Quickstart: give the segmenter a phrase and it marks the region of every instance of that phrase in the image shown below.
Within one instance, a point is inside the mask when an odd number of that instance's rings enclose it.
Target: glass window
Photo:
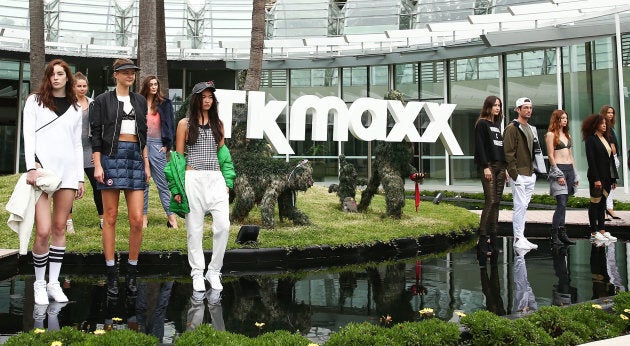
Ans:
[[[498,70],[499,60],[497,56],[455,60],[451,62],[451,78],[453,79],[449,93],[449,103],[457,105],[453,114],[450,119],[451,127],[465,156],[450,156],[450,176],[453,184],[469,183],[478,180],[477,168],[473,158],[475,145],[474,129],[475,123],[479,115],[485,97],[491,95],[500,96],[499,91],[500,80]],[[462,67],[466,71],[459,71]]]
[[[413,100],[418,99],[418,64],[399,64],[394,66],[394,89],[395,89],[401,92],[406,100]]]
[[[389,89],[388,82],[388,66],[370,66],[370,82],[369,97],[374,98],[382,99]]]

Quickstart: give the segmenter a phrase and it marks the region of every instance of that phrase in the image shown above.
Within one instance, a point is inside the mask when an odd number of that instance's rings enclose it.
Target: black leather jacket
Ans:
[[[124,114],[123,109],[123,102],[118,101],[115,90],[105,92],[96,97],[94,101],[90,104],[89,113],[91,133],[92,152],[100,152],[105,155],[112,156],[117,153],[118,139],[120,132],[121,122]],[[135,118],[138,139],[140,143],[140,150],[142,151],[146,145],[147,129],[147,105],[146,100],[141,94],[130,92],[130,101],[134,109],[136,117]]]

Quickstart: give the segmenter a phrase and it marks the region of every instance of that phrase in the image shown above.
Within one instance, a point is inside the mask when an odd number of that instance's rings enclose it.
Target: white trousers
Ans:
[[[614,210],[613,206],[614,205],[613,200],[613,195],[614,189],[613,191],[612,187],[608,194],[608,196],[606,200],[606,209]]]
[[[525,221],[526,212],[532,196],[533,196],[536,179],[536,175],[535,172],[532,176],[518,175],[516,181],[512,182],[513,206],[513,235],[515,239],[524,237]]]
[[[188,258],[192,276],[199,274],[202,275],[205,267],[205,259],[203,249],[204,217],[209,212],[212,216],[212,228],[213,238],[212,257],[207,270],[220,272],[229,236],[229,196],[225,181],[220,171],[205,171],[187,170],[185,174],[185,190],[188,200],[190,212],[185,216],[187,235]]]

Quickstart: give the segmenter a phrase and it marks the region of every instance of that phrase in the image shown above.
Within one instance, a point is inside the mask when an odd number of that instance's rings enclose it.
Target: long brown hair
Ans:
[[[491,95],[486,97],[483,104],[480,114],[475,124],[476,124],[482,119],[489,119],[494,124],[500,123],[503,119],[503,115],[502,108],[503,107],[501,99],[496,96]],[[492,109],[497,100],[501,103],[501,108],[499,113],[495,119],[495,117],[492,112]]]
[[[164,101],[164,97],[161,88],[161,84],[157,76],[153,75],[149,75],[144,78],[141,85],[140,94],[148,100],[149,98],[148,96],[150,92],[150,85],[151,80],[155,79],[158,85],[157,92],[153,98],[150,107],[151,111],[155,113],[157,111],[157,107]]]
[[[568,118],[568,114],[564,110],[558,109],[553,111],[551,117],[548,129],[548,132],[554,133],[554,146],[557,146],[560,142],[560,132],[561,130],[570,141],[571,137],[569,133]],[[562,115],[567,115],[567,126],[563,127],[561,124],[561,119]]]
[[[54,68],[57,64],[64,69],[67,79],[65,86],[65,99],[73,106],[76,111],[77,105],[76,95],[74,91],[74,77],[68,64],[63,59],[54,59],[46,66],[40,87],[36,93],[36,98],[38,105],[43,106],[53,111],[57,111],[57,107],[55,106],[54,99],[52,92],[53,88],[50,80],[54,73]]]
[[[608,123],[613,126],[615,125],[616,113],[616,112],[615,108],[610,105],[603,105],[600,109],[599,114],[605,116]],[[613,116],[611,120],[609,121],[607,117],[607,113],[609,109],[612,109],[613,111]]]
[[[197,141],[199,130],[199,119],[202,115],[202,92],[192,94],[190,99],[188,119],[188,145],[193,144]],[[217,146],[222,141],[224,136],[223,128],[223,124],[218,115],[218,102],[216,98],[215,93],[211,91],[211,95],[213,99],[213,102],[208,112],[209,122]]]

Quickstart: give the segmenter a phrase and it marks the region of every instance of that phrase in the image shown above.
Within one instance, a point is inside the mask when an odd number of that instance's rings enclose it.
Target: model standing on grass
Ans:
[[[167,154],[171,149],[173,144],[174,126],[174,121],[173,108],[171,100],[163,96],[159,80],[156,76],[151,75],[144,78],[140,92],[147,100],[147,149],[151,171],[152,178],[155,183],[163,209],[165,210],[167,217],[167,227],[172,228],[177,228],[177,219],[175,214],[169,210],[170,194],[164,172],[164,168],[167,162]],[[144,193],[143,227],[147,227],[148,223],[148,207],[149,187],[147,183]]]
[[[77,103],[81,106],[82,114],[82,134],[81,136],[83,148],[83,165],[85,174],[88,178],[93,191],[93,200],[99,216],[99,226],[102,230],[103,220],[103,208],[101,194],[96,185],[96,181],[94,177],[94,167],[92,155],[89,114],[89,104],[94,101],[89,97],[86,96],[89,88],[88,85],[88,79],[83,73],[77,72],[74,77],[75,79],[75,85],[74,89],[77,97]],[[75,233],[72,217],[70,213],[65,230],[69,233]]]
[[[480,221],[478,251],[483,254],[490,255],[496,250],[497,230],[500,203],[505,184],[506,172],[506,163],[502,136],[500,127],[503,120],[501,100],[495,96],[488,96],[483,103],[482,109],[475,125],[475,161],[478,166],[485,198],[485,202]]]
[[[537,129],[528,123],[532,115],[533,105],[531,99],[524,97],[516,100],[515,111],[519,116],[504,129],[504,148],[507,165],[507,172],[512,180],[513,206],[513,227],[514,247],[527,250],[538,249],[537,245],[530,242],[524,237],[526,211],[534,191],[536,180],[536,173],[547,173],[538,138]]]
[[[213,238],[212,255],[205,277],[209,282],[213,290],[223,290],[220,278],[224,255],[229,235],[229,192],[235,176],[229,152],[224,144],[224,132],[223,124],[218,115],[218,104],[215,94],[214,82],[201,82],[193,86],[188,117],[179,121],[176,136],[176,151],[183,156],[186,151],[185,191],[190,211],[185,217],[187,233],[188,259],[191,269],[194,291],[205,291],[204,271],[205,263],[203,248],[204,216],[211,212]],[[182,195],[175,195],[174,198],[178,203],[182,203]],[[225,171],[227,165],[233,169]]]
[[[608,131],[607,130],[607,120],[605,116],[600,114],[592,114],[583,120],[581,131],[585,143],[587,163],[588,163],[587,177],[589,182],[590,202],[588,210],[589,221],[591,230],[591,240],[602,241],[616,241],[616,237],[613,237],[606,229],[605,225],[606,199],[612,189],[616,188],[616,180],[618,176]]]
[[[83,179],[83,166],[81,136],[81,108],[77,105],[74,90],[74,79],[67,62],[56,58],[46,66],[43,79],[38,91],[28,97],[24,106],[23,123],[24,151],[27,174],[26,180],[28,184],[35,185],[40,172],[36,169],[43,168],[57,175],[61,180],[60,188],[52,196],[42,193],[35,206],[35,222],[36,234],[32,251],[35,272],[34,293],[35,304],[48,304],[50,298],[57,302],[68,302],[58,280],[66,247],[65,227],[74,199],[82,197],[84,192]],[[45,278],[47,266],[49,270],[47,284]]]
[[[96,97],[90,108],[90,115],[94,164],[94,176],[101,191],[104,209],[104,220],[102,232],[103,249],[107,270],[107,288],[110,295],[118,295],[118,272],[115,265],[115,230],[118,213],[120,190],[124,192],[127,207],[129,224],[129,254],[127,266],[126,283],[128,293],[134,294],[137,292],[136,281],[138,257],[142,240],[142,222],[143,192],[150,175],[149,161],[147,155],[146,141],[147,131],[146,118],[147,106],[146,99],[141,95],[130,91],[136,77],[136,71],[140,69],[130,59],[117,59],[113,64],[113,76],[116,82],[115,90],[108,91]]]
[[[556,208],[552,218],[551,240],[553,245],[571,245],[576,244],[568,238],[565,227],[566,209],[568,197],[575,194],[575,188],[578,184],[578,178],[575,173],[574,164],[574,160],[572,152],[572,139],[569,133],[568,120],[568,114],[563,110],[558,109],[552,113],[547,133],[545,136],[546,148],[550,166],[548,178],[550,182],[550,195],[554,196],[556,200]]]

